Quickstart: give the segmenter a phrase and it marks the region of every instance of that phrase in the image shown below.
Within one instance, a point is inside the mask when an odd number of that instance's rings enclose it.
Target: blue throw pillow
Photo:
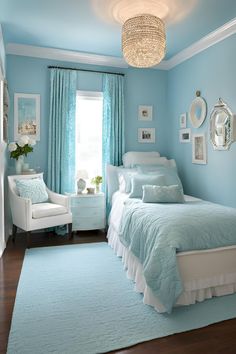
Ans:
[[[156,175],[156,176],[160,175],[164,176],[166,181],[166,185],[178,185],[179,187],[183,189],[183,187],[180,179],[178,175],[176,167],[169,167],[157,165],[144,165],[138,167],[138,172],[141,173],[145,173],[151,175]]]
[[[20,197],[27,198],[31,199],[32,204],[40,203],[45,202],[48,200],[48,195],[44,181],[40,178],[34,178],[30,179],[17,179],[15,180],[16,184],[16,187],[19,193]]]
[[[142,201],[145,203],[184,203],[184,196],[182,188],[177,185],[163,186],[148,185],[144,185],[143,188],[143,194]]]
[[[149,175],[134,175],[131,179],[131,192],[129,196],[131,198],[142,198],[143,192],[143,188],[142,190],[143,185],[166,185],[165,181],[165,177],[161,175],[157,176]]]

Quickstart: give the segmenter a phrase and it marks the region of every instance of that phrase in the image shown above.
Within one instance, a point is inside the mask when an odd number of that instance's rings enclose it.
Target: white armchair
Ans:
[[[30,232],[34,230],[42,229],[61,225],[68,224],[68,229],[69,237],[72,238],[72,215],[70,211],[69,198],[66,196],[59,194],[53,192],[46,187],[49,198],[49,201],[44,203],[32,204],[30,199],[20,197],[17,191],[15,182],[16,178],[31,179],[37,177],[43,179],[43,173],[30,175],[22,175],[8,176],[9,190],[9,198],[13,224],[12,238],[14,243],[18,227],[19,228],[27,232],[27,241],[28,247],[30,240]]]

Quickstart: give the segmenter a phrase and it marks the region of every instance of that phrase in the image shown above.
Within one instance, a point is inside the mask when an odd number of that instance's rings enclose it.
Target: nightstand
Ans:
[[[105,229],[106,225],[105,208],[105,197],[104,193],[98,193],[96,194],[67,194],[70,198],[70,204],[72,215],[72,231],[82,230],[86,230]]]

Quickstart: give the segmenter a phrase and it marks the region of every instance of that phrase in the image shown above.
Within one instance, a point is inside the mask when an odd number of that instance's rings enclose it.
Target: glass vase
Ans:
[[[23,170],[24,160],[24,156],[22,155],[20,156],[19,157],[19,158],[15,160],[15,166],[16,174],[21,174]]]

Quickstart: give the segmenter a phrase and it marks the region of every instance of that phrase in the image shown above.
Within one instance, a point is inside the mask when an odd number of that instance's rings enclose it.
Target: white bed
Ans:
[[[199,251],[181,252],[177,254],[177,262],[184,288],[184,292],[180,296],[174,306],[183,305],[187,305],[208,299],[214,296],[220,296],[230,294],[236,292],[236,246],[225,247]],[[127,268],[127,276],[135,282],[135,290],[144,294],[143,303],[153,306],[159,312],[166,312],[164,307],[146,284],[145,279],[143,275],[142,266],[138,259],[127,249],[119,242],[118,232],[125,200],[129,197],[127,194],[116,191],[112,197],[112,207],[109,219],[108,242],[118,256],[122,258],[126,270]],[[185,196],[186,201],[197,201],[198,199],[189,196]]]

